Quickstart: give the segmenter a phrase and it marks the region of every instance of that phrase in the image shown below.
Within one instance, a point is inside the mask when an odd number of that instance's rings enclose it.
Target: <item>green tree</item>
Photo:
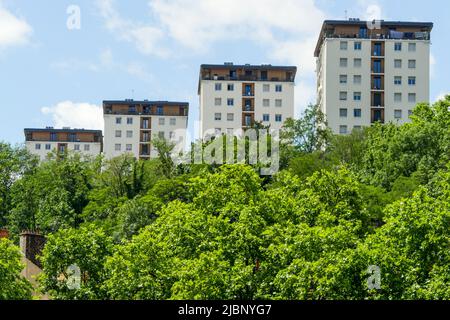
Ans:
[[[18,247],[14,246],[12,242],[6,239],[0,239],[0,300],[26,300],[32,298],[32,286],[21,274],[22,269],[23,271],[24,266],[21,261],[22,256]]]
[[[111,238],[104,233],[104,231],[94,226],[87,225],[76,229],[64,229],[48,236],[47,241],[40,258],[43,266],[43,273],[39,279],[40,285],[43,292],[48,293],[53,299],[101,299],[105,298],[105,294],[101,287],[105,279],[104,265],[108,256],[112,254],[113,247]],[[77,266],[80,271],[80,289],[71,288],[66,284],[69,277],[68,268],[72,266]]]

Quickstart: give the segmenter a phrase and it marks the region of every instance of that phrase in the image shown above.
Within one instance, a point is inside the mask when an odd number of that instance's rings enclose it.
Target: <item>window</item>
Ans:
[[[362,76],[360,75],[354,75],[353,79],[353,83],[356,84],[361,84],[362,80]]]
[[[136,111],[136,106],[132,106],[134,105],[128,107],[128,112],[131,113],[135,113]]]
[[[408,77],[408,84],[412,86],[416,85],[416,77],[414,76],[410,76],[412,77]]]
[[[263,121],[265,122],[269,122],[270,120],[270,115],[268,114],[263,114]]]
[[[347,75],[340,75],[340,84],[347,84]]]
[[[165,135],[164,131],[160,131],[159,133],[158,131],[158,135],[159,139],[165,139]]]
[[[215,113],[215,119],[216,121],[220,121],[221,119],[221,113]]]
[[[275,90],[277,92],[282,92],[282,85],[276,85]]]
[[[354,50],[359,51],[362,49],[362,43],[360,42],[355,42],[354,45]]]
[[[268,99],[263,99],[263,107],[269,107],[270,105],[270,100]]]
[[[402,117],[402,110],[394,110],[394,118],[397,119],[401,119]]]
[[[348,113],[346,108],[341,108],[339,111],[340,117],[343,118],[347,118],[347,113]]]
[[[394,96],[394,102],[401,102],[402,100],[402,94],[400,93],[395,93]]]
[[[360,109],[354,109],[354,117],[357,118],[361,118],[362,114],[362,110]]]
[[[176,118],[170,118],[170,125],[174,126],[175,124],[176,126]]]
[[[122,131],[118,130],[115,131],[115,136],[116,138],[120,138],[122,135]]]
[[[278,114],[276,114],[275,117],[275,121],[278,122],[282,122],[282,115]]]
[[[144,129],[148,129],[149,127],[149,120],[147,119],[143,119],[142,122],[142,128]]]
[[[394,50],[397,51],[402,51],[402,43],[395,43],[394,46]]]
[[[373,72],[376,73],[382,73],[382,64],[381,60],[374,60],[373,65]]]
[[[36,144],[35,147],[36,150],[40,150],[41,148],[41,144]]]
[[[358,58],[355,58],[354,61],[354,67],[356,68],[360,68],[362,65],[362,59]]]
[[[215,98],[215,106],[221,106],[222,102],[222,99],[220,98]]]
[[[413,111],[412,110],[408,110],[408,117],[411,117],[413,115]]]
[[[74,150],[76,151],[80,151],[80,145],[79,144],[75,144],[74,146]]]
[[[165,118],[159,118],[158,121],[159,125],[165,125]]]
[[[340,58],[340,67],[347,67],[348,62],[347,58]]]
[[[400,59],[395,59],[394,62],[394,67],[397,68],[402,68],[402,60]]]
[[[263,87],[263,92],[270,92],[270,85],[268,84],[264,84]]]
[[[354,92],[354,101],[361,101],[361,92]]]
[[[215,128],[215,135],[217,136],[221,135],[221,128]]]
[[[222,84],[220,83],[216,83],[215,86],[215,91],[221,91],[222,89]]]
[[[126,133],[126,137],[128,138],[132,138],[133,136],[133,131],[128,130]]]
[[[234,129],[232,128],[227,128],[226,131],[227,135],[232,136],[234,133]]]
[[[373,78],[373,89],[376,90],[381,90],[382,88],[382,78],[378,76],[377,76]]]
[[[347,50],[348,48],[348,42],[346,41],[341,41],[340,44],[340,49],[343,50]]]
[[[52,141],[56,141],[57,139],[57,134],[55,133],[50,133],[50,140]]]
[[[161,106],[157,106],[157,115],[163,115],[164,113],[163,107]]]
[[[46,150],[51,150],[51,144],[46,144],[45,147]]]
[[[282,100],[280,99],[276,99],[275,102],[275,107],[282,107]]]
[[[227,90],[230,91],[234,91],[234,84],[228,84],[227,86]]]
[[[358,131],[359,131],[363,128],[361,126],[357,125],[356,124],[353,128],[353,130]]]
[[[115,151],[121,151],[121,144],[115,144]]]
[[[132,150],[132,144],[127,144],[126,147],[126,151],[127,151],[131,152]]]
[[[400,76],[395,76],[394,79],[394,84],[397,85],[401,85],[402,83],[402,77]]]
[[[340,100],[342,101],[346,101],[347,99],[347,92],[340,92]]]
[[[234,99],[232,98],[228,98],[227,101],[227,105],[230,106],[234,106]]]
[[[133,118],[129,117],[127,119],[127,124],[129,125],[133,124]]]
[[[339,133],[342,134],[347,134],[347,125],[340,125],[339,129]]]
[[[170,133],[169,131],[169,139],[174,140],[175,138],[175,134],[172,130]]]
[[[77,141],[77,137],[75,133],[70,133],[69,136],[69,141],[73,142]]]
[[[416,43],[409,43],[408,46],[408,51],[411,52],[415,52],[416,50]]]
[[[227,116],[227,121],[234,121],[234,114],[232,113],[228,113]]]
[[[416,101],[416,94],[414,93],[409,93],[408,96],[408,102],[411,103],[415,103]]]
[[[90,145],[89,144],[85,144],[84,147],[84,151],[90,151]]]
[[[408,68],[411,69],[415,69],[416,67],[416,60],[409,60],[408,63]]]

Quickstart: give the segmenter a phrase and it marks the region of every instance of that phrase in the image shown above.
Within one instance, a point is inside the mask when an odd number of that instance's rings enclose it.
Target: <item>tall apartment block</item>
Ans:
[[[105,157],[109,159],[113,158],[125,153],[133,154],[136,159],[147,159],[156,157],[157,153],[151,145],[152,138],[158,137],[170,141],[176,145],[176,150],[183,150],[186,142],[186,138],[188,118],[189,104],[185,102],[151,101],[146,100],[142,101],[135,101],[131,99],[120,101],[104,101],[103,104],[105,136]]]
[[[226,63],[222,65],[201,65],[200,71],[198,91],[200,99],[200,132],[201,138],[223,134],[236,134],[238,129],[244,130],[252,126],[256,121],[261,122],[265,125],[270,125],[271,129],[280,129],[285,120],[294,116],[294,87],[297,68],[291,66],[253,65],[235,65],[231,63]]]
[[[355,18],[348,21],[324,21],[315,52],[317,60],[317,80],[318,104],[327,117],[329,127],[337,134],[347,134],[353,130],[379,122],[383,123],[392,122],[401,124],[409,121],[410,113],[418,102],[429,102],[430,39],[433,23],[413,22],[393,22],[383,21],[365,22]]]
[[[44,129],[34,129],[30,128],[24,129],[25,137],[25,145],[29,152],[38,156],[41,161],[45,160],[48,154],[49,153],[55,151],[59,154],[63,154],[67,151],[78,152],[83,155],[90,156],[94,156],[99,155],[102,151],[103,146],[102,139],[102,131],[98,130],[72,129],[71,128],[55,129],[52,127],[48,127]]]

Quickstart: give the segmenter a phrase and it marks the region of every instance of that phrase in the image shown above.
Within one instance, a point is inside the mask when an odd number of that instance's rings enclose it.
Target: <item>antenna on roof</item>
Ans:
[[[136,90],[132,89],[132,100],[134,100],[134,91]]]
[[[349,19],[348,18],[348,12],[349,11],[345,10],[345,20]]]

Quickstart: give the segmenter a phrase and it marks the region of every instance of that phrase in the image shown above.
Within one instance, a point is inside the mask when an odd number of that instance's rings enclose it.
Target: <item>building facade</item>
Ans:
[[[236,134],[240,129],[245,130],[257,122],[276,130],[281,128],[285,120],[294,116],[294,90],[297,68],[288,66],[257,65],[235,65],[231,63],[226,63],[222,65],[201,65],[198,90],[200,101],[200,135],[202,139],[210,136],[224,134]]]
[[[430,35],[434,24],[418,22],[395,22],[379,21],[369,22],[351,19],[347,21],[324,21],[315,52],[317,60],[317,86],[318,104],[326,116],[330,128],[337,134],[347,134],[353,130],[379,122],[383,123],[392,122],[401,124],[409,121],[409,117],[416,104],[422,102],[429,102],[430,54]]]
[[[55,151],[59,154],[63,154],[68,151],[71,152],[77,152],[85,156],[96,156],[101,154],[103,148],[102,135],[102,131],[98,130],[72,129],[71,128],[55,129],[52,127],[48,127],[44,129],[24,129],[26,147],[30,153],[37,155],[41,161],[45,160],[48,154]]]
[[[130,99],[121,101],[103,101],[105,137],[105,142],[104,153],[106,158],[110,159],[126,153],[132,154],[136,159],[147,159],[156,157],[157,153],[151,144],[152,139],[157,137],[166,139],[176,145],[176,150],[183,151],[186,141],[189,106],[188,102],[148,101],[136,101]]]

